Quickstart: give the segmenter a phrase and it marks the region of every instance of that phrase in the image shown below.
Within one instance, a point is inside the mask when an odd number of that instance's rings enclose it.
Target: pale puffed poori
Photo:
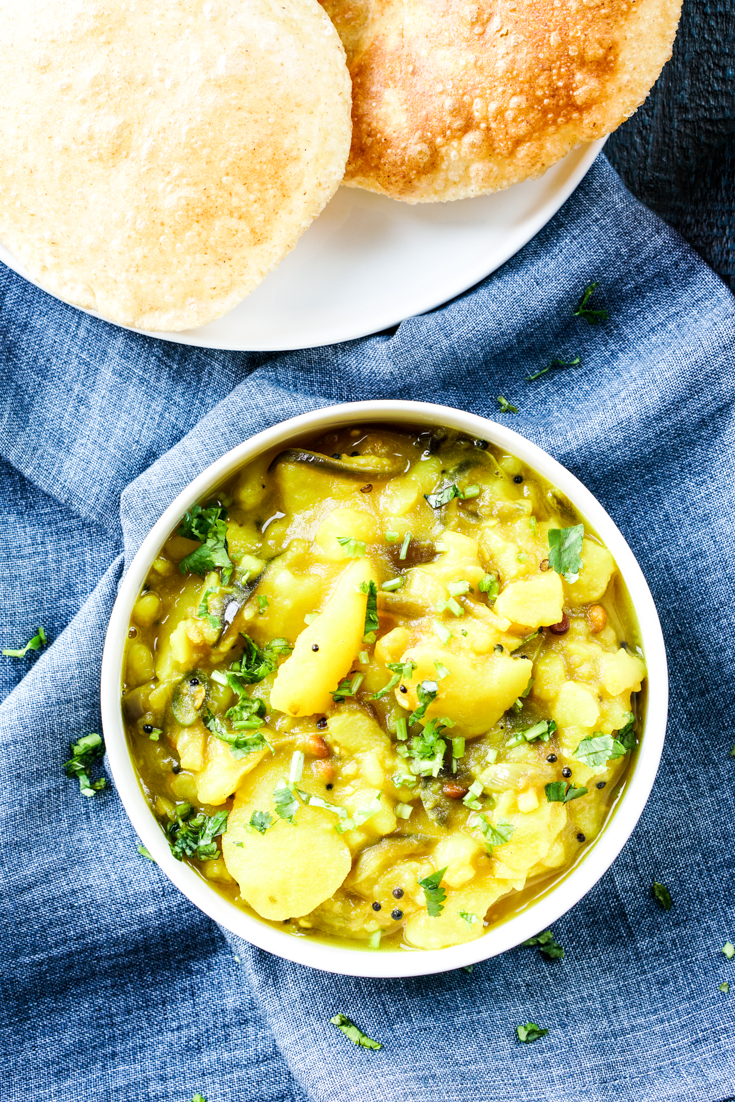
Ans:
[[[643,101],[671,54],[682,0],[322,0],[344,41],[353,85],[353,136],[345,183],[413,203],[452,200],[500,190],[526,178],[539,176],[578,144],[600,138],[620,125]]]
[[[0,237],[42,287],[74,305],[92,309],[116,323],[152,330],[179,330],[199,326],[227,312],[256,287],[292,247],[340,185],[350,143],[350,85],[342,44],[317,0],[147,0],[36,0],[29,4],[0,0],[3,34],[0,43],[0,81],[4,90],[0,108]]]

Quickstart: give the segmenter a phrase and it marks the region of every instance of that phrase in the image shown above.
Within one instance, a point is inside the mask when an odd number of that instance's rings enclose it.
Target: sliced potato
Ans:
[[[213,735],[209,735],[203,757],[203,768],[196,773],[197,795],[200,802],[216,806],[224,803],[236,790],[242,778],[252,771],[270,752],[267,747],[241,758],[235,758],[228,745]],[[264,734],[269,737],[267,729]]]
[[[280,667],[271,692],[271,706],[294,717],[326,712],[334,704],[332,694],[340,681],[349,671],[361,645],[364,629],[367,595],[360,587],[372,580],[372,568],[368,559],[362,558],[353,561],[345,568],[323,610],[316,620],[299,635],[292,654]]]
[[[592,540],[584,538],[581,554],[582,564],[577,581],[573,583],[564,581],[565,598],[569,605],[578,606],[598,601],[603,597],[615,568],[615,562],[609,550]]]
[[[553,707],[553,715],[559,727],[576,726],[592,729],[596,725],[600,715],[600,711],[596,695],[591,689],[584,685],[574,681],[565,681],[560,689]]]
[[[494,605],[496,614],[505,617],[518,627],[533,630],[543,626],[559,623],[562,619],[564,594],[561,577],[551,570],[508,584],[499,595]]]
[[[375,518],[366,510],[351,508],[337,508],[322,523],[316,535],[316,545],[325,558],[338,562],[344,562],[345,556],[344,548],[338,541],[338,537],[350,537],[368,544],[376,542],[377,536],[377,526]]]
[[[417,665],[412,679],[404,683],[409,691],[405,694],[396,689],[395,694],[396,700],[402,707],[412,710],[418,705],[417,686],[424,680],[437,680],[437,660],[450,672],[438,682],[438,695],[426,712],[427,717],[446,716],[459,725],[463,733],[470,735],[480,734],[490,729],[526,688],[531,676],[532,664],[529,659],[492,654],[477,656],[467,652],[459,654],[445,650],[437,641],[437,645],[429,644],[408,649],[403,659],[412,661]]]
[[[440,949],[448,946],[466,943],[478,939],[483,933],[483,920],[490,906],[509,890],[510,885],[496,879],[477,886],[473,885],[455,890],[448,890],[442,913],[436,917],[429,916],[426,910],[421,910],[412,915],[407,921],[404,928],[407,942],[414,947],[422,949]]]
[[[617,696],[625,692],[640,690],[642,680],[645,676],[646,670],[643,661],[621,647],[615,654],[603,654],[600,661],[602,687],[611,696]]]
[[[243,898],[263,918],[279,921],[305,915],[334,894],[346,878],[351,868],[351,855],[348,846],[335,831],[335,816],[324,809],[313,807],[300,807],[292,824],[279,819],[262,835],[248,825],[256,806],[250,802],[248,792],[236,798],[223,839],[223,853],[228,871],[237,880]]]

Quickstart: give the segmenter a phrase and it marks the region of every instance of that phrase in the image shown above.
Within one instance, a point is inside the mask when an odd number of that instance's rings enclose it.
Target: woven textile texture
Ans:
[[[2,371],[0,570],[3,646],[19,646],[43,623],[53,644],[35,657],[0,660],[4,702],[0,706],[3,899],[0,1064],[5,1099],[41,1102],[188,1102],[198,1090],[210,1102],[711,1102],[735,1096],[735,966],[719,950],[735,933],[732,826],[735,816],[732,625],[735,500],[733,429],[735,301],[727,288],[671,230],[632,198],[602,157],[560,213],[521,253],[476,288],[428,316],[409,320],[395,331],[337,347],[284,354],[229,354],[177,346],[116,329],[59,303],[6,270],[0,271]],[[165,506],[209,461],[258,430],[309,408],[370,397],[426,399],[506,421],[563,462],[600,498],[636,552],[658,604],[671,661],[671,713],[663,762],[647,809],[621,856],[593,891],[554,928],[567,959],[550,962],[523,948],[464,971],[409,981],[352,980],[293,966],[225,936],[136,852],[137,840],[112,787],[87,800],[61,770],[71,739],[99,728],[99,667],[106,624],[124,566]],[[343,1011],[385,1045],[379,1053],[355,1048],[327,1019]],[[595,327],[571,314],[584,286],[594,280],[610,320]],[[515,1041],[515,1025],[531,1020],[549,1029],[549,1035],[528,1046]],[[578,356],[582,365],[523,380],[552,358]],[[653,878],[667,883],[675,904],[665,913],[650,898]],[[517,415],[499,413],[498,393],[518,405]]]

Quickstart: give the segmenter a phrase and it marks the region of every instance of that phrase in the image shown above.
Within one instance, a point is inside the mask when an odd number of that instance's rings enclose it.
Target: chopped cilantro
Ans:
[[[498,395],[497,399],[501,412],[508,413],[518,413],[518,408],[512,404],[502,395]]]
[[[423,680],[417,687],[417,696],[419,703],[416,709],[408,718],[408,723],[412,724],[419,721],[425,716],[428,706],[433,702],[437,695],[438,691],[438,686],[435,681],[427,680]]]
[[[274,792],[274,807],[277,814],[280,818],[293,823],[295,814],[299,807],[299,803],[291,788],[285,780],[279,783]]]
[[[370,1038],[351,1021],[352,1020],[340,1013],[330,1018],[330,1023],[334,1025],[340,1029],[348,1039],[356,1045],[373,1050],[378,1050],[383,1048],[382,1044]]]
[[[203,619],[213,628],[219,630],[220,626],[220,619],[209,611],[209,596],[217,592],[217,589],[213,587],[208,587],[205,591],[196,612],[197,618]]]
[[[653,897],[661,908],[668,911],[672,908],[672,899],[669,890],[664,884],[654,881],[652,888]]]
[[[183,860],[184,856],[195,856],[201,860],[217,857],[220,852],[214,839],[223,834],[227,827],[228,811],[221,811],[210,817],[203,812],[195,813],[189,804],[177,810],[177,818],[166,826],[166,833],[172,854],[178,860]]]
[[[399,553],[399,560],[405,560],[412,537],[412,533],[408,532],[404,536]]]
[[[416,668],[416,663],[411,660],[405,660],[405,661],[394,663],[387,663],[387,668],[392,671],[400,674],[403,679],[407,680],[411,680],[413,676],[413,672]]]
[[[563,947],[556,942],[552,930],[549,929],[544,932],[523,942],[521,947],[537,947],[542,954],[548,959],[552,960],[557,959],[564,959],[565,953]]]
[[[732,959],[735,954],[735,946],[732,942],[728,941],[723,947],[721,951],[724,954],[728,960]]]
[[[270,745],[261,730],[252,730],[252,723],[247,719],[238,724],[240,731],[230,731],[219,717],[214,716],[210,709],[206,708],[201,716],[204,726],[214,735],[229,746],[232,757],[236,759],[241,759],[252,753],[262,750]],[[251,718],[256,726],[260,726],[260,720],[256,712]],[[255,707],[264,706],[262,701],[250,701]],[[233,711],[244,706],[244,700],[239,705],[229,711]]]
[[[479,780],[475,780],[470,786],[466,794],[463,798],[463,804],[467,807],[478,811],[481,807],[480,797],[483,795],[483,785]]]
[[[81,737],[77,742],[70,744],[72,756],[63,766],[67,777],[78,779],[80,792],[87,797],[91,797],[106,786],[106,781],[103,777],[92,783],[89,775],[89,771],[93,762],[104,755],[104,743],[99,733],[93,733]]]
[[[390,679],[383,688],[372,694],[372,699],[383,699],[392,690],[398,685],[401,679],[401,673],[397,672],[392,674]]]
[[[495,600],[499,592],[499,585],[498,578],[494,575],[486,573],[479,583],[478,587],[480,591],[486,593],[489,600]]]
[[[365,620],[363,642],[375,642],[374,633],[379,629],[379,622],[377,612],[377,587],[374,581],[360,583],[360,591],[367,593],[367,600]]]
[[[729,994],[729,982],[725,981],[719,985],[718,990],[725,994]]]
[[[193,1096],[192,1102],[207,1102],[207,1100],[199,1093],[198,1093]]]
[[[24,657],[30,652],[38,651],[42,646],[46,646],[48,642],[46,634],[43,627],[39,626],[37,633],[28,642],[25,646],[19,649],[2,649],[3,656],[19,658]]]
[[[472,587],[468,580],[458,580],[451,583],[447,586],[450,596],[455,597],[464,595],[472,591]]]
[[[551,569],[562,575],[570,584],[577,581],[582,564],[581,555],[584,533],[584,525],[580,524],[571,527],[558,529],[549,529],[548,534],[549,554],[548,558]]]
[[[354,537],[344,536],[337,536],[337,541],[343,549],[344,554],[348,558],[355,559],[364,557],[366,553],[366,545],[365,541],[355,539]]]
[[[590,768],[594,768],[604,765],[610,760],[615,760],[625,755],[627,748],[610,734],[601,735],[595,734],[582,740],[574,753],[577,760],[581,761]]]
[[[552,369],[557,369],[579,365],[581,361],[579,355],[574,359],[568,362],[558,359],[552,360],[549,365],[541,369],[536,373],[526,377],[526,381],[534,381],[546,374]]]
[[[467,926],[470,928],[479,922],[478,916],[473,913],[460,910],[459,913],[460,917],[463,918]]]
[[[434,662],[438,678],[443,679],[451,674],[449,670],[439,659]]]
[[[252,814],[250,820],[249,825],[263,835],[274,821],[270,813],[256,810]]]
[[[462,495],[456,484],[452,484],[438,491],[428,494],[424,494],[425,499],[432,509],[436,509],[448,504],[452,499],[461,497]]]
[[[548,1034],[548,1029],[542,1028],[534,1023],[529,1022],[522,1025],[518,1025],[516,1029],[518,1040],[524,1043],[530,1043]]]
[[[152,856],[148,849],[142,844],[138,844],[137,849],[137,853],[143,857],[149,860],[153,861],[155,860]]]
[[[162,733],[162,729],[158,728],[152,728],[148,736],[150,741],[158,742]]]
[[[380,929],[376,929],[370,936],[368,940],[368,944],[371,949],[375,949],[379,948],[382,933]]]
[[[526,742],[531,742],[537,740],[547,742],[552,734],[557,730],[557,723],[553,720],[543,720],[521,732]],[[527,690],[521,695],[526,696],[530,690],[530,682]]]
[[[355,696],[364,679],[364,674],[359,672],[354,674],[351,681],[349,677],[342,680],[332,694],[335,703],[342,703],[346,698]]]
[[[223,583],[227,585],[235,568],[229,557],[227,546],[227,526],[223,517],[226,511],[218,506],[212,506],[205,509],[195,504],[183,517],[177,530],[178,535],[201,542],[201,546],[181,560],[179,567],[181,573],[189,572],[203,576],[212,570],[220,569]]]
[[[381,584],[381,589],[386,592],[395,592],[403,586],[404,580],[402,576],[397,576]]]
[[[258,606],[259,614],[261,615],[268,609],[270,602],[266,595],[258,594],[256,596],[256,601]]]
[[[434,621],[432,624],[433,629],[443,644],[448,644],[452,637],[452,633],[442,623]]]
[[[240,675],[240,679],[243,683],[250,684],[260,682],[277,668],[279,656],[290,653],[292,647],[285,638],[274,638],[264,648],[260,648],[246,633],[240,633],[245,642],[243,654],[239,662],[233,665],[232,670]]]
[[[618,742],[623,746],[626,751],[632,750],[636,744],[636,740],[634,731],[635,719],[634,712],[629,712],[626,723],[621,729],[616,732]]]
[[[495,825],[490,822],[484,814],[480,814],[474,819],[473,826],[480,830],[484,837],[486,848],[489,854],[494,847],[506,844],[516,829],[512,823],[502,822]]]
[[[428,914],[432,917],[438,917],[443,912],[446,895],[446,890],[440,886],[443,877],[447,870],[448,866],[440,869],[418,881],[418,885],[423,888],[425,894]]]
[[[548,802],[561,802],[566,803],[585,795],[589,790],[585,787],[581,787],[577,788],[564,781],[558,781],[549,783],[545,785],[545,793]]]
[[[605,309],[595,309],[588,307],[588,303],[591,297],[599,285],[599,281],[590,284],[586,287],[572,316],[584,318],[589,324],[597,324],[608,319],[610,313]]]

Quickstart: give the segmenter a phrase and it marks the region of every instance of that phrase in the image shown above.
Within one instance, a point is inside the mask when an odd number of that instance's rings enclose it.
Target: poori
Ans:
[[[0,104],[0,238],[41,286],[61,298],[121,324],[153,330],[182,330],[204,324],[233,308],[283,258],[333,194],[341,181],[350,142],[350,83],[342,47],[331,23],[316,0],[40,0],[25,4],[1,0],[0,79],[4,91]]]
[[[412,203],[452,200],[496,191],[544,172],[579,143],[594,141],[615,129],[641,105],[671,53],[682,0],[322,0],[344,41],[353,85],[353,138],[344,182]]]

